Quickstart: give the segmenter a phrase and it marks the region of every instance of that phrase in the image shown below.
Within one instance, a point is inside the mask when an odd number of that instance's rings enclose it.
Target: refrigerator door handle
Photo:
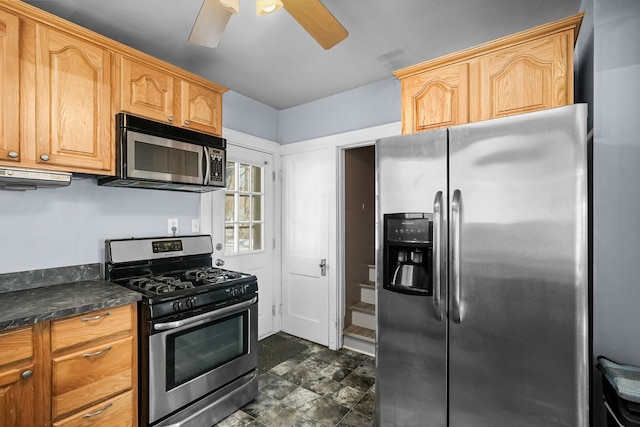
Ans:
[[[461,294],[460,259],[460,239],[461,217],[461,193],[459,189],[456,189],[453,194],[451,209],[452,213],[452,254],[451,259],[452,271],[452,311],[454,323],[461,323],[462,319]]]
[[[442,294],[444,288],[442,285],[442,251],[443,247],[442,242],[443,219],[442,210],[442,202],[443,192],[437,191],[434,202],[433,243],[432,267],[434,287],[433,292],[433,304],[435,316],[438,321],[443,321],[445,316],[443,303],[444,298]]]

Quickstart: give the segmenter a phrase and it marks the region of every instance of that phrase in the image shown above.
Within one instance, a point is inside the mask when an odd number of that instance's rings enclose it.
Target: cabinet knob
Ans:
[[[31,378],[33,374],[33,371],[29,370],[25,370],[21,375],[22,378],[25,379]]]
[[[184,124],[188,126],[190,123],[190,121],[189,120],[185,120],[184,123]]]
[[[169,122],[173,122],[174,118],[173,116],[169,116],[168,119]]]
[[[14,151],[10,151],[8,154],[9,157],[12,158],[18,158],[19,155],[18,152]]]
[[[40,154],[40,159],[44,161],[48,161],[50,158],[51,157],[47,154],[42,154],[41,156]]]

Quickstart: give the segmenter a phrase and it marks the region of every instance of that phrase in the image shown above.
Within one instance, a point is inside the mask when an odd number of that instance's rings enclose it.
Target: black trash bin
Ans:
[[[640,367],[628,365],[622,365],[612,361],[599,355],[597,368],[602,372],[603,395],[604,403],[607,410],[607,427],[640,427]]]

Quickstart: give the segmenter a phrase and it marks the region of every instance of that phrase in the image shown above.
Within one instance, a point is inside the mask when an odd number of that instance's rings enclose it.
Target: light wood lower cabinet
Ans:
[[[108,400],[135,390],[137,382],[137,369],[136,311],[134,304],[97,311],[51,322],[51,389],[52,403],[51,408],[52,420],[56,423],[68,418],[76,420],[76,416],[92,414],[106,407],[105,411],[92,416],[94,423],[99,417],[110,418],[109,412],[115,412],[109,404]],[[133,426],[137,422],[137,411],[130,411],[127,418]],[[120,402],[118,409],[119,419],[124,417]],[[71,425],[85,425],[75,423],[81,421],[73,421]],[[62,425],[67,425],[65,420]]]
[[[8,331],[0,332],[0,426],[23,427],[46,426],[137,426],[137,305],[133,304],[106,309]]]
[[[106,400],[85,410],[52,424],[55,427],[131,427],[137,426],[132,419],[131,414],[136,410],[133,392],[129,391],[110,399]]]
[[[44,425],[43,414],[39,400],[42,390],[42,366],[38,360],[38,343],[41,327],[37,325],[4,332],[0,332],[0,426],[25,427]]]
[[[583,14],[568,18],[518,33],[469,49],[441,57],[394,72],[401,84],[402,114],[402,134],[418,132],[455,125],[557,107],[573,103],[573,48]]]

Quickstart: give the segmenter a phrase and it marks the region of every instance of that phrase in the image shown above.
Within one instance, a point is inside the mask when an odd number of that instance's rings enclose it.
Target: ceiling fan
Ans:
[[[348,33],[340,23],[319,0],[256,0],[256,12],[259,17],[274,12],[282,7],[325,49],[328,50],[347,37]],[[231,16],[239,11],[239,0],[204,0],[189,37],[190,43],[213,48],[217,47],[226,26]]]

